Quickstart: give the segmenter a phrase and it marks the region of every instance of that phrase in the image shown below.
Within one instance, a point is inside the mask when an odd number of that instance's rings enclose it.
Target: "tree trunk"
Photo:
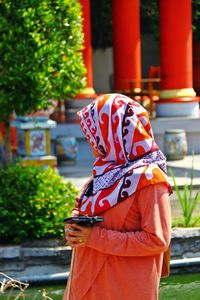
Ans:
[[[11,144],[11,140],[10,121],[6,121],[4,124],[5,128],[4,126],[5,132],[5,155],[6,165],[8,165],[12,163],[12,157]]]

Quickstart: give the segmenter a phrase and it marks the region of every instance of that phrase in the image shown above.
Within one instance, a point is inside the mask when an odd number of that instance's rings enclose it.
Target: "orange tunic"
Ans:
[[[76,249],[70,291],[70,300],[123,300],[154,300],[158,299],[158,290],[162,266],[163,252],[167,249],[170,242],[171,221],[170,216],[170,207],[167,186],[161,182],[144,188],[138,191],[130,197],[102,214],[104,218],[104,222],[93,227],[86,247]],[[63,300],[67,299],[64,296]]]

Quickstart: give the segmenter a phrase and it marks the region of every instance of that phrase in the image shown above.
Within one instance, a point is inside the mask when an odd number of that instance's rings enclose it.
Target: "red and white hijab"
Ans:
[[[170,192],[170,187],[167,182],[166,167],[166,159],[156,144],[154,139],[152,130],[146,110],[139,104],[133,100],[121,94],[107,94],[99,97],[93,102],[78,112],[81,127],[92,148],[98,152],[98,156],[94,164],[92,179],[79,195],[79,214],[96,215],[108,209],[126,199],[138,190],[155,183],[162,182],[167,183]]]

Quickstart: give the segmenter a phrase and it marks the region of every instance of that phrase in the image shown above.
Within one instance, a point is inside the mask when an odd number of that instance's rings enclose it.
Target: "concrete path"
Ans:
[[[67,165],[59,166],[59,173],[64,177],[66,181],[71,181],[74,186],[80,189],[83,185],[88,179],[90,177],[93,163],[93,161],[77,161],[77,163],[73,165]],[[190,184],[190,179],[192,164],[192,156],[188,154],[183,160],[173,161],[168,161],[167,164],[168,169],[171,168],[174,174],[177,184],[181,188],[183,188],[185,183]],[[200,155],[194,155],[194,178],[193,183],[194,195],[200,188]],[[172,218],[178,217],[182,215],[182,210],[178,201],[177,196],[175,190],[170,197],[171,206]],[[169,175],[169,181],[172,186],[174,186],[172,178]],[[197,208],[200,209],[200,202]]]
[[[92,170],[93,160],[83,161],[78,160],[75,164],[66,164],[59,167],[59,172],[67,181],[71,181],[75,187],[76,186],[79,189],[86,181],[90,177]],[[171,168],[176,179],[178,186],[183,187],[186,182],[190,185],[190,180],[192,165],[192,155],[187,155],[183,160],[171,161],[167,161],[167,165],[168,169]],[[194,177],[193,184],[195,187],[195,189],[200,189],[200,155],[194,155]],[[171,177],[169,175],[169,181],[173,187],[173,182]]]
[[[192,155],[187,155],[183,160],[173,161],[168,161],[167,163],[168,171],[170,167],[171,168],[175,177],[176,181],[178,186],[183,187],[185,183],[186,183],[190,184],[191,178],[190,180],[192,169],[193,159]],[[194,155],[194,176],[193,185],[195,189],[200,189],[200,155]],[[171,177],[169,175],[169,180],[173,187],[173,182]]]

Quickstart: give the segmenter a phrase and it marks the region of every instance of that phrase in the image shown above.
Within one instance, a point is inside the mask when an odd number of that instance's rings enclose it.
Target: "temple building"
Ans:
[[[159,0],[160,14],[160,88],[159,99],[156,103],[156,116],[161,117],[184,116],[199,117],[199,100],[193,88],[192,44],[192,0],[182,0],[180,6],[180,1],[176,0]],[[113,71],[114,91],[125,91],[132,88],[132,92],[140,92],[142,76],[140,17],[140,0],[112,0],[112,13],[113,55]],[[83,51],[84,59],[87,70],[87,87],[84,93],[91,96],[95,94],[93,83],[92,53],[91,38],[90,0],[79,0],[82,6],[83,16],[83,28],[85,39],[85,46]]]
[[[91,40],[91,27],[92,29],[90,0],[79,0],[82,7],[84,42],[83,56],[87,72],[87,87],[76,98],[69,101],[66,107],[66,124],[60,124],[53,132],[54,139],[58,134],[70,135],[73,131],[73,136],[79,140],[80,148],[82,152],[81,157],[84,158],[84,149],[85,145],[81,131],[76,120],[71,117],[69,112],[74,109],[77,110],[91,101],[99,94],[108,92],[117,92],[125,94],[137,100],[143,101],[143,95],[151,100],[148,104],[152,124],[156,141],[164,152],[164,135],[167,130],[174,129],[181,129],[186,132],[188,144],[188,154],[194,153],[200,153],[199,140],[200,136],[199,99],[193,87],[193,64],[192,41],[192,0],[182,0],[180,5],[180,0],[159,0],[160,29],[159,60],[159,66],[150,68],[149,77],[144,79],[142,75],[141,33],[140,22],[140,0],[112,0],[112,35],[113,41],[112,52],[107,62],[112,66],[112,89],[95,91],[94,84],[94,53]],[[106,63],[98,62],[98,55],[96,55],[95,60],[98,66],[103,69],[107,67]],[[103,70],[100,77],[96,71],[96,80],[101,81],[105,80]]]

